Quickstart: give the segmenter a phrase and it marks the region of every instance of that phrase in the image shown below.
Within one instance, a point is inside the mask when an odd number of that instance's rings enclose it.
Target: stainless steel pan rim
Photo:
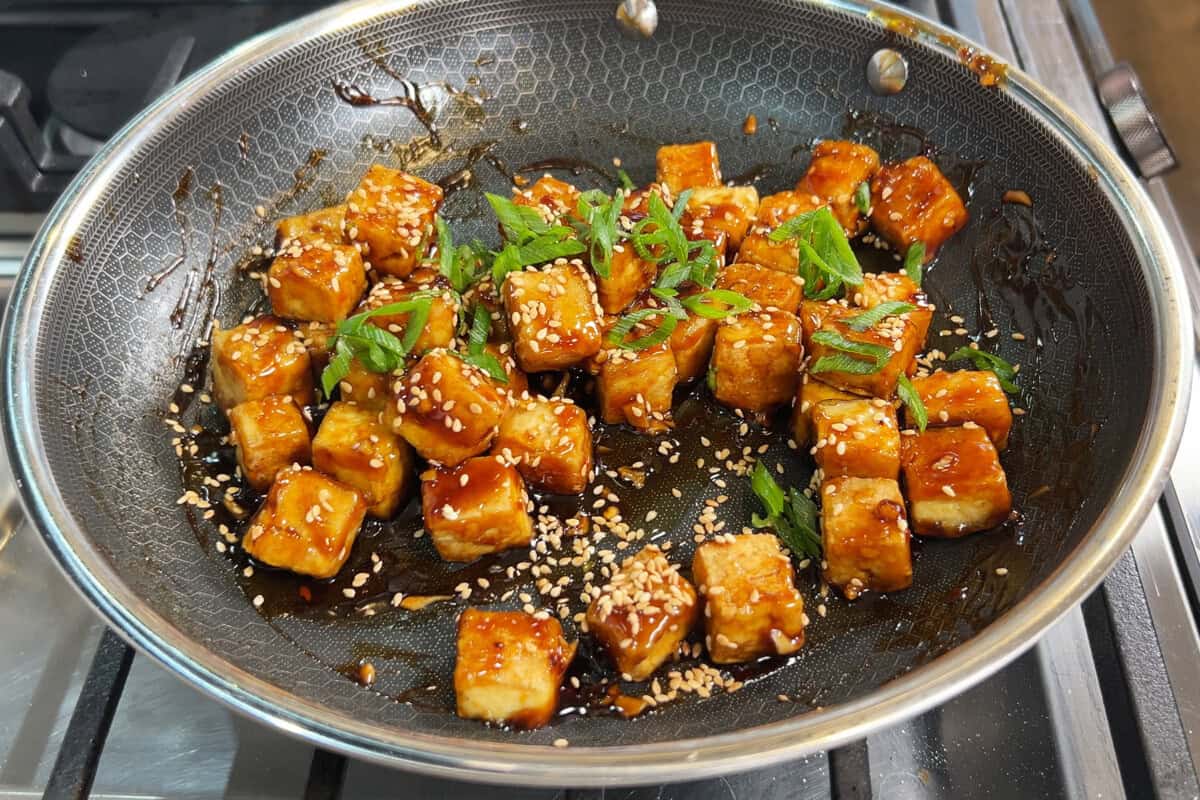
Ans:
[[[1088,535],[1051,578],[967,643],[860,699],[780,722],[713,737],[636,746],[561,749],[512,743],[471,742],[377,727],[293,696],[213,655],[150,609],[119,578],[67,512],[57,491],[37,433],[39,426],[28,375],[47,285],[43,271],[66,256],[71,233],[97,201],[124,158],[195,97],[216,87],[241,68],[313,36],[417,5],[409,0],[361,0],[326,10],[251,40],[204,69],[134,118],[81,172],[50,213],[23,266],[5,317],[3,386],[6,443],[26,509],[61,568],[113,629],[169,670],[236,711],[292,735],[357,758],[443,777],[508,784],[617,786],[686,780],[761,767],[855,740],[942,703],[1007,664],[1034,643],[1038,635],[1095,587],[1130,543],[1162,489],[1182,431],[1192,370],[1187,303],[1181,302],[1182,270],[1165,228],[1137,180],[1117,156],[1076,115],[1025,74],[1012,67],[1004,90],[1033,110],[1090,166],[1124,218],[1144,270],[1159,326],[1154,338],[1158,353],[1147,423],[1120,486]],[[796,0],[862,16],[892,8],[872,0]],[[929,32],[958,37],[935,22],[926,22]],[[949,47],[930,38],[922,44],[950,53]]]

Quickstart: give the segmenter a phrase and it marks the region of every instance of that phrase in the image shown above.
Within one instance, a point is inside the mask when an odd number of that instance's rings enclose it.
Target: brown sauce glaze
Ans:
[[[387,97],[377,98],[356,85],[340,79],[334,79],[331,84],[339,100],[356,107],[394,106],[407,108],[427,132],[436,148],[442,146],[439,130],[433,116],[420,97],[420,88],[413,82],[401,79],[401,86],[404,94]]]
[[[563,170],[576,177],[589,173],[612,185],[617,185],[618,181],[615,175],[605,168],[587,160],[565,157],[556,157],[539,160],[521,165],[514,170],[515,173],[540,173],[548,171]]]
[[[172,210],[180,238],[180,253],[163,269],[148,277],[144,292],[151,292],[186,261],[189,253],[189,241],[191,233],[190,217],[185,212],[183,206],[190,198],[195,175],[193,168],[189,166],[180,174],[175,188],[171,195]]]

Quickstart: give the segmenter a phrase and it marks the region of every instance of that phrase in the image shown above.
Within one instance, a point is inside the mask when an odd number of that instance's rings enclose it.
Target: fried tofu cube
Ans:
[[[929,303],[926,295],[914,281],[903,273],[884,272],[864,274],[862,283],[855,292],[853,298],[856,305],[869,309],[886,302],[896,301],[910,303],[918,308],[907,314],[907,319],[916,325],[923,350],[929,327],[932,321],[934,307]]]
[[[934,163],[922,155],[897,164],[887,164],[881,167],[872,181],[872,203],[871,222],[877,232],[885,238],[903,255],[915,242],[924,242],[927,261],[932,259],[944,242],[967,224],[969,218],[967,210],[960,196]]]
[[[575,645],[566,643],[558,619],[543,615],[532,615],[518,611],[490,611],[467,607],[460,615],[457,628],[457,654],[454,679],[458,716],[527,729],[541,727],[552,719],[558,708],[560,682],[574,656]]]
[[[422,457],[437,463],[452,466],[487,450],[495,436],[508,403],[507,393],[482,370],[447,350],[431,350],[397,382],[394,429],[407,440]]]
[[[494,455],[469,459],[454,467],[433,468],[422,475],[422,506],[425,525],[440,556],[447,561],[468,562],[487,554],[518,547],[527,547],[532,540],[533,526],[529,511],[529,501],[521,476],[515,468]]]
[[[528,379],[525,373],[520,370],[513,355],[513,345],[508,342],[493,342],[486,343],[483,349],[497,359],[505,373],[508,382],[502,385],[502,389],[512,401],[528,396]]]
[[[297,325],[296,334],[304,345],[309,356],[311,370],[315,383],[319,383],[320,376],[328,362],[331,355],[331,346],[336,330],[336,324],[311,321]]]
[[[460,303],[446,280],[434,271],[422,268],[413,271],[406,280],[386,279],[375,284],[359,307],[360,313],[411,300],[415,295],[428,296],[430,305],[428,316],[411,352],[419,354],[431,349],[450,347],[455,339]],[[395,314],[383,314],[371,317],[368,322],[399,337],[404,336],[413,312],[402,312]]]
[[[827,400],[818,404],[811,412],[815,440],[814,451],[815,460],[827,478],[841,476],[898,479],[900,463],[900,437],[895,410],[890,404],[878,398],[869,399],[858,398],[849,400]]]
[[[263,505],[252,519],[242,541],[243,549],[260,563],[321,579],[334,577],[344,564],[356,539],[366,512],[366,502],[357,490],[306,466],[293,466],[277,474]]]
[[[756,227],[765,229],[767,233],[787,221],[803,213],[815,210],[827,204],[823,199],[810,193],[794,191],[785,191],[762,197],[759,206]],[[797,246],[793,242],[789,244],[794,250]]]
[[[492,450],[515,464],[526,481],[534,487],[558,494],[577,494],[583,492],[591,477],[593,461],[592,439],[586,412],[568,400],[536,397],[526,400],[518,400],[504,417]]]
[[[576,217],[578,201],[581,193],[575,186],[546,174],[527,188],[514,192],[512,199],[514,204],[538,209],[549,223],[566,216]]]
[[[807,448],[816,442],[812,424],[812,415],[817,405],[827,400],[857,400],[857,396],[844,392],[803,373],[800,380],[790,419],[790,429],[793,439],[800,448]]]
[[[706,632],[705,642],[712,662],[721,664],[752,661],[763,656],[784,655],[796,652],[803,645],[806,620],[802,597],[795,587],[791,560],[781,548],[777,537],[770,534],[742,534],[703,543],[696,548],[692,567],[694,580],[705,601],[704,617]]]
[[[931,428],[922,433],[908,432],[902,437],[901,462],[909,503],[911,524],[915,532],[924,536],[954,538],[997,526],[1008,518],[1012,508],[1011,498],[996,449],[985,430],[972,421],[957,427]]]
[[[280,248],[267,273],[267,291],[273,314],[290,319],[335,322],[345,319],[357,304],[366,286],[366,276],[360,255],[353,246],[324,243],[309,244],[292,239]]]
[[[644,681],[676,652],[698,618],[699,604],[695,590],[657,546],[651,544],[623,562],[620,568],[602,588],[589,605],[586,615],[587,628],[604,646],[625,680]]]
[[[909,320],[907,315],[890,316],[864,331],[855,331],[846,320],[864,312],[837,305],[827,305],[822,309],[824,316],[817,331],[807,337],[805,342],[809,355],[809,371],[814,377],[835,387],[851,393],[888,399],[893,396],[898,379],[909,368],[922,345],[917,324]],[[834,345],[819,341],[818,331],[831,333],[857,344],[863,344],[877,348],[884,359],[883,364],[873,371],[864,373],[847,370],[830,369],[821,360],[828,356],[847,355]],[[870,357],[851,356],[868,364],[874,363]]]
[[[229,329],[214,327],[211,344],[211,367],[215,399],[219,407],[226,411],[238,404],[275,395],[289,395],[300,405],[311,404],[314,398],[314,387],[308,351],[301,339],[277,317],[264,316]]]
[[[847,141],[826,140],[817,143],[813,150],[809,167],[796,186],[797,191],[815,196],[829,204],[835,217],[849,236],[854,236],[866,229],[867,221],[855,202],[855,195],[860,185],[870,180],[879,168],[880,160],[878,153],[869,146]]]
[[[682,384],[694,380],[706,373],[714,344],[718,321],[687,310],[686,318],[678,322],[669,339],[676,365],[677,383]],[[685,296],[703,291],[699,287],[681,292],[681,296]]]
[[[609,423],[626,423],[643,432],[656,433],[667,429],[672,425],[671,408],[678,373],[674,355],[669,340],[638,351],[613,347],[604,350],[597,377],[597,397],[601,419]],[[645,334],[635,328],[634,337]]]
[[[673,197],[677,197],[683,191],[690,188],[713,187],[722,187],[722,182],[716,143],[709,141],[703,141],[694,143],[666,145],[658,148],[656,159],[656,179],[658,183],[665,184]]]
[[[382,419],[389,424],[394,415],[393,391],[392,387],[397,377],[390,373],[377,373],[369,370],[356,358],[352,358],[348,372],[339,384],[340,400],[353,404],[372,413],[376,419]]]
[[[527,372],[558,370],[573,366],[597,353],[601,346],[601,311],[597,303],[595,286],[590,276],[579,263],[555,263],[540,269],[530,269],[509,274],[502,287],[504,306],[513,336],[517,363]]]
[[[639,256],[631,243],[626,242],[615,246],[611,262],[609,278],[597,275],[595,280],[600,307],[606,314],[618,314],[652,286],[657,274],[657,265]]]
[[[366,264],[383,274],[404,278],[409,274],[425,254],[433,238],[434,218],[443,200],[443,189],[412,175],[376,164],[370,167],[348,199],[345,222],[347,238],[358,247]]]
[[[997,450],[1004,450],[1007,445],[1013,417],[1008,400],[995,374],[990,371],[961,370],[952,372],[939,371],[925,377],[913,378],[913,385],[926,408],[929,426],[937,427],[961,425],[969,421],[981,426],[987,433]],[[907,420],[911,427],[914,423],[909,414]]]
[[[718,401],[728,406],[755,412],[766,412],[793,399],[796,391],[802,354],[800,323],[794,314],[778,310],[750,312],[722,320],[717,330],[709,374],[709,387]]]
[[[622,215],[634,221],[638,221],[648,215],[650,195],[658,195],[670,208],[671,204],[667,199],[668,192],[661,183],[655,182],[643,188],[634,190],[625,195],[622,205]]]
[[[305,214],[284,218],[277,223],[276,234],[276,245],[291,241],[297,241],[307,244],[326,242],[332,244],[346,244],[345,227],[346,204],[342,204],[321,209]]]
[[[867,591],[885,592],[903,590],[912,584],[910,537],[903,498],[897,480],[884,478],[837,477],[826,480],[821,487],[821,515],[825,581],[839,589],[851,601]]]
[[[368,514],[383,519],[393,516],[399,509],[413,487],[415,458],[411,446],[378,420],[378,415],[351,403],[337,402],[329,408],[312,443],[313,465],[317,470],[359,490],[368,506]]]
[[[797,274],[799,269],[799,258],[797,244],[793,241],[771,241],[768,236],[770,228],[756,226],[744,237],[739,247],[735,263],[739,261],[754,263],[791,275]]]
[[[236,445],[237,459],[242,474],[255,490],[264,491],[270,487],[279,471],[295,464],[308,464],[311,457],[310,436],[306,420],[291,397],[277,395],[257,400],[248,401],[233,407],[228,414],[231,430],[231,440]]]
[[[723,232],[727,238],[728,247],[736,250],[757,216],[760,201],[757,189],[752,186],[723,187],[695,187],[687,202],[687,208],[680,223],[685,231],[696,228]]]
[[[774,308],[794,314],[798,312],[803,296],[803,280],[796,275],[791,275],[760,265],[749,262],[739,261],[725,266],[718,272],[715,287],[737,292],[764,308]]]

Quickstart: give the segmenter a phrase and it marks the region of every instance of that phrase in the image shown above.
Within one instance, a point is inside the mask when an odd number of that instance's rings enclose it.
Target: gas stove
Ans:
[[[614,790],[526,790],[470,785],[403,773],[330,754],[234,715],[131,650],[100,622],[58,573],[19,509],[10,471],[0,456],[0,679],[0,797],[151,797],[358,798],[391,797],[600,798],[721,798],[1200,797],[1200,638],[1197,634],[1200,574],[1200,392],[1197,386],[1173,480],[1131,548],[1102,587],[1050,629],[1034,648],[989,679],[936,709],[856,744],[765,770],[685,784]],[[136,110],[231,44],[310,10],[312,3],[213,2],[205,4],[45,2],[29,9],[0,11],[0,292],[4,293],[44,212],[83,161]],[[945,22],[1030,72],[1068,102],[1096,130],[1111,131],[1097,93],[1097,76],[1117,74],[1086,0],[910,0],[908,9]],[[1131,153],[1189,264],[1194,264],[1156,170],[1164,163],[1135,148]]]

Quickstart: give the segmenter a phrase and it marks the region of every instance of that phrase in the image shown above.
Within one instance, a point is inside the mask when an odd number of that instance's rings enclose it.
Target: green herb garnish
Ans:
[[[338,323],[332,343],[334,354],[320,377],[325,398],[331,398],[333,391],[348,374],[353,360],[357,359],[369,371],[380,373],[392,372],[403,364],[405,358],[412,350],[429,317],[433,296],[427,293],[418,293],[407,300],[382,306],[351,317]],[[403,337],[399,338],[390,332],[369,323],[370,319],[379,316],[388,316],[403,313],[409,314]]]
[[[827,299],[839,293],[844,285],[857,286],[862,283],[862,272],[844,231],[827,206],[797,215],[776,227],[768,236],[769,240],[779,242],[794,239],[797,243],[800,260],[800,274],[805,280],[805,294],[811,299]]]
[[[809,371],[814,373],[843,372],[854,374],[873,374],[882,369],[888,362],[893,351],[889,348],[881,345],[853,341],[834,331],[821,330],[812,334],[811,341],[829,347],[839,352],[818,359]]]
[[[449,228],[439,215],[435,220],[437,233],[438,265],[439,273],[446,277],[454,291],[461,295],[477,282],[484,273],[486,250],[483,245],[477,242],[467,245],[454,246]]]
[[[682,299],[681,304],[684,308],[702,317],[710,319],[721,319],[742,313],[750,309],[753,305],[753,301],[738,292],[722,289],[710,289]]]
[[[793,486],[785,493],[762,462],[758,460],[751,472],[751,486],[766,511],[766,516],[752,514],[752,524],[758,527],[770,527],[793,553],[814,560],[821,558],[822,547],[817,506],[811,499]]]
[[[617,173],[618,179],[622,188],[631,193],[635,188],[635,184],[625,170],[618,168]]]
[[[675,288],[688,279],[706,288],[712,287],[719,265],[712,241],[704,239],[693,241],[687,238],[679,221],[692,190],[685,190],[677,198],[673,209],[669,209],[658,193],[652,192],[648,196],[647,215],[634,226],[630,240],[639,257],[658,265],[661,271],[655,285],[661,288]]]
[[[993,371],[1004,391],[1011,394],[1019,393],[1020,388],[1015,382],[1017,371],[1012,365],[999,356],[965,346],[960,348],[946,358],[948,362],[960,360],[971,360],[977,369]]]
[[[926,249],[923,242],[918,241],[911,244],[906,253],[904,261],[904,269],[909,278],[919,287],[921,286],[923,277],[923,266],[926,255]]]
[[[577,211],[580,221],[575,224],[580,239],[585,243],[592,268],[599,277],[607,279],[611,276],[611,267],[614,247],[620,238],[619,222],[623,201],[620,194],[611,197],[599,190],[589,190],[581,194],[577,203]]]
[[[499,288],[507,275],[524,267],[548,262],[559,258],[580,254],[587,249],[586,245],[574,236],[573,228],[563,225],[553,225],[545,221],[537,210],[514,203],[510,200],[487,192],[486,197],[500,224],[506,244],[495,256],[492,266],[493,281]]]
[[[857,332],[863,332],[890,316],[900,315],[916,310],[916,305],[901,301],[889,301],[880,304],[866,311],[850,317],[846,317],[843,321],[853,330]]]
[[[924,432],[928,423],[928,415],[927,410],[918,392],[906,374],[901,374],[898,379],[897,386],[897,393],[900,399],[905,405],[920,431]]]
[[[869,213],[871,205],[871,198],[870,185],[868,181],[863,181],[858,186],[854,195],[854,202],[860,212],[864,215]]]

